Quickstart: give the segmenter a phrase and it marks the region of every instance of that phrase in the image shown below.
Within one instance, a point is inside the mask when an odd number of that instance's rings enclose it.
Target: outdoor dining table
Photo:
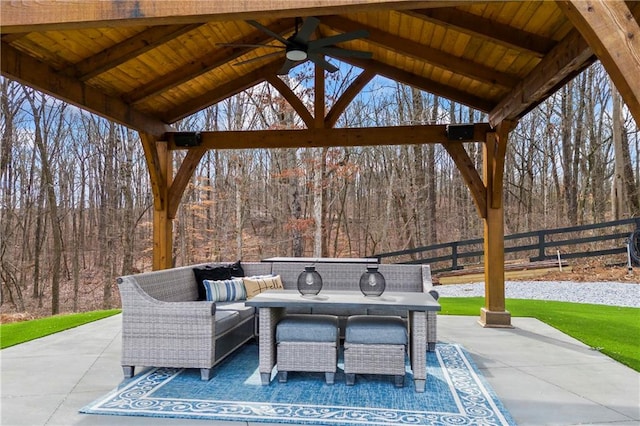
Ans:
[[[244,305],[256,307],[259,311],[259,369],[262,385],[270,384],[272,371],[277,362],[276,351],[275,330],[279,321],[285,314],[287,308],[310,308],[311,312],[319,307],[350,309],[374,309],[378,311],[386,311],[395,312],[402,310],[408,310],[409,330],[410,361],[416,392],[424,392],[426,381],[426,338],[427,332],[426,315],[427,311],[440,311],[440,304],[428,293],[408,292],[387,292],[377,297],[368,297],[357,291],[340,291],[336,290],[324,291],[314,296],[303,296],[296,290],[268,290],[246,301]]]

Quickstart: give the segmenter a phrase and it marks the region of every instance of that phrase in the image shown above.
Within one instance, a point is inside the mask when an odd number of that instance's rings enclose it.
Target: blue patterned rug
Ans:
[[[466,352],[458,345],[438,343],[436,352],[427,354],[427,384],[425,393],[415,393],[411,373],[407,372],[404,388],[395,388],[391,376],[369,375],[357,375],[355,386],[346,386],[341,362],[334,385],[325,385],[323,373],[289,373],[289,380],[284,385],[278,382],[274,374],[270,386],[262,386],[258,369],[258,349],[256,344],[247,344],[214,369],[214,377],[208,382],[201,381],[199,370],[161,368],[149,370],[123,382],[118,388],[82,409],[80,413],[231,421],[285,423],[316,425],[387,425],[405,424],[418,425],[514,425],[513,420],[488,385]]]

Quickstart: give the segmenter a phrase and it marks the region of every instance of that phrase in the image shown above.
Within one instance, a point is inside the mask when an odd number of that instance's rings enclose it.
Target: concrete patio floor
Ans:
[[[477,323],[477,317],[439,316],[438,331],[440,341],[460,344],[465,347],[518,425],[640,425],[640,374],[616,362],[576,340],[535,319],[513,318],[514,329],[483,329]],[[154,418],[122,417],[78,414],[78,410],[114,388],[122,379],[119,361],[121,345],[121,315],[103,320],[0,351],[1,390],[0,425],[43,425],[203,425],[203,420],[178,420]],[[238,426],[244,422],[207,422],[207,424]]]

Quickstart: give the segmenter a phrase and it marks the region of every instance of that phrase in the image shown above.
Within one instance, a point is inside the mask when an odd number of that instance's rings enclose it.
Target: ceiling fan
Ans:
[[[357,30],[328,37],[311,40],[311,37],[320,23],[320,19],[313,17],[307,17],[303,22],[301,18],[296,18],[296,28],[294,34],[286,39],[256,21],[250,20],[246,22],[279,41],[283,45],[255,44],[238,44],[230,43],[222,45],[233,46],[258,47],[266,47],[278,49],[279,51],[236,63],[235,65],[240,65],[259,60],[267,57],[281,55],[284,50],[285,62],[276,74],[284,75],[297,65],[308,60],[313,62],[329,72],[336,72],[338,68],[324,59],[324,55],[336,57],[349,57],[369,59],[373,56],[371,52],[353,50],[337,47],[336,44],[361,38],[365,38],[370,34],[365,30]]]

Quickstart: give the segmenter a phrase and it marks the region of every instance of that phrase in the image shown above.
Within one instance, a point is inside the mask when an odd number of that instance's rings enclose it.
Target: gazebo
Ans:
[[[0,1],[1,49],[1,73],[5,76],[140,132],[151,180],[154,199],[153,269],[171,268],[172,224],[184,190],[203,154],[210,149],[228,149],[441,143],[455,162],[472,195],[479,216],[484,220],[485,307],[480,312],[480,322],[487,327],[509,327],[512,319],[505,307],[504,281],[503,172],[509,132],[524,115],[595,61],[600,59],[636,121],[640,124],[640,2],[599,0],[539,1],[501,1],[320,0],[299,2],[284,0],[209,1],[185,0],[52,1],[42,2]],[[334,128],[337,118],[365,85],[378,74],[487,113],[490,123],[465,126],[421,125],[375,128]],[[264,81],[278,90],[304,122],[306,129],[229,132],[176,133],[172,123]],[[315,63],[315,104],[311,112],[279,77],[307,59]],[[334,58],[363,70],[329,110],[325,107],[325,74],[336,69]],[[483,142],[483,166],[479,172],[466,152],[464,142]],[[188,150],[177,172],[172,171],[173,152]]]

